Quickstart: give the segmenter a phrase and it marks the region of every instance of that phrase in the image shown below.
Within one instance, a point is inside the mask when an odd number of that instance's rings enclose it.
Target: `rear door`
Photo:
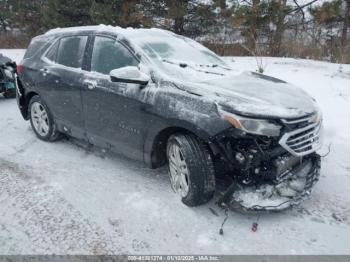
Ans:
[[[48,105],[58,124],[68,133],[76,137],[83,137],[85,133],[84,128],[84,120],[81,95],[83,84],[83,70],[84,60],[86,56],[86,49],[89,38],[89,35],[77,35],[59,38],[48,50],[43,58],[45,65],[40,70],[41,75],[40,79],[41,93],[42,97]]]
[[[139,85],[112,82],[109,75],[110,71],[127,66],[137,66],[140,62],[125,45],[115,39],[116,38],[101,35],[95,37],[92,47],[91,58],[91,72],[86,74],[85,81],[86,85],[83,92],[83,100],[87,133],[90,141],[95,144],[110,148],[131,158],[143,160],[143,142],[144,134],[147,124],[144,117],[144,105],[139,99],[145,91],[140,89]]]

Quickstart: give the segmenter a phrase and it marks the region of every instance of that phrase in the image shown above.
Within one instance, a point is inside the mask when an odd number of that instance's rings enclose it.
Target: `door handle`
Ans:
[[[92,80],[84,80],[84,84],[88,87],[88,89],[92,90],[96,88],[97,86],[97,82]]]
[[[41,68],[39,71],[44,75],[42,76],[46,76],[48,72],[48,69],[46,68]]]

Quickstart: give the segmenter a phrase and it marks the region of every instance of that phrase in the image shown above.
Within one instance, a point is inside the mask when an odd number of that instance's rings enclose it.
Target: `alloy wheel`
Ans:
[[[49,118],[46,110],[44,106],[38,102],[34,102],[31,106],[31,114],[32,122],[36,132],[41,136],[43,137],[48,135],[49,131]]]
[[[169,171],[170,175],[170,179],[172,187],[175,192],[183,197],[186,197],[189,191],[189,171],[186,163],[180,148],[178,145],[173,143],[169,146],[168,151]]]

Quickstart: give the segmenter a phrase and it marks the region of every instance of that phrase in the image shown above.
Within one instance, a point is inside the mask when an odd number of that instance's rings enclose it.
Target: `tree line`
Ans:
[[[350,0],[206,0],[61,0],[0,0],[0,47],[25,47],[33,36],[40,34],[52,28],[99,24],[106,24],[124,27],[155,27],[167,29],[179,34],[188,36],[200,41],[215,51],[223,55],[287,56],[313,58],[345,63],[350,63],[349,31],[350,25]]]

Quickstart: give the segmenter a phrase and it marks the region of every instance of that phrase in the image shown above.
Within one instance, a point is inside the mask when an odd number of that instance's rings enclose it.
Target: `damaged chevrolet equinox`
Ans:
[[[181,197],[183,203],[189,206],[201,205],[212,199],[220,181],[225,181],[223,191],[217,190],[219,205],[246,210],[279,210],[296,205],[308,196],[320,174],[320,157],[316,152],[321,146],[322,115],[314,99],[300,89],[281,80],[258,73],[236,71],[217,55],[193,40],[159,29],[126,29],[102,25],[96,26],[55,29],[33,39],[22,61],[18,66],[17,97],[19,108],[25,120],[30,120],[32,128],[38,138],[45,141],[55,141],[64,134],[143,162],[152,168],[157,168],[167,164],[172,189]]]

